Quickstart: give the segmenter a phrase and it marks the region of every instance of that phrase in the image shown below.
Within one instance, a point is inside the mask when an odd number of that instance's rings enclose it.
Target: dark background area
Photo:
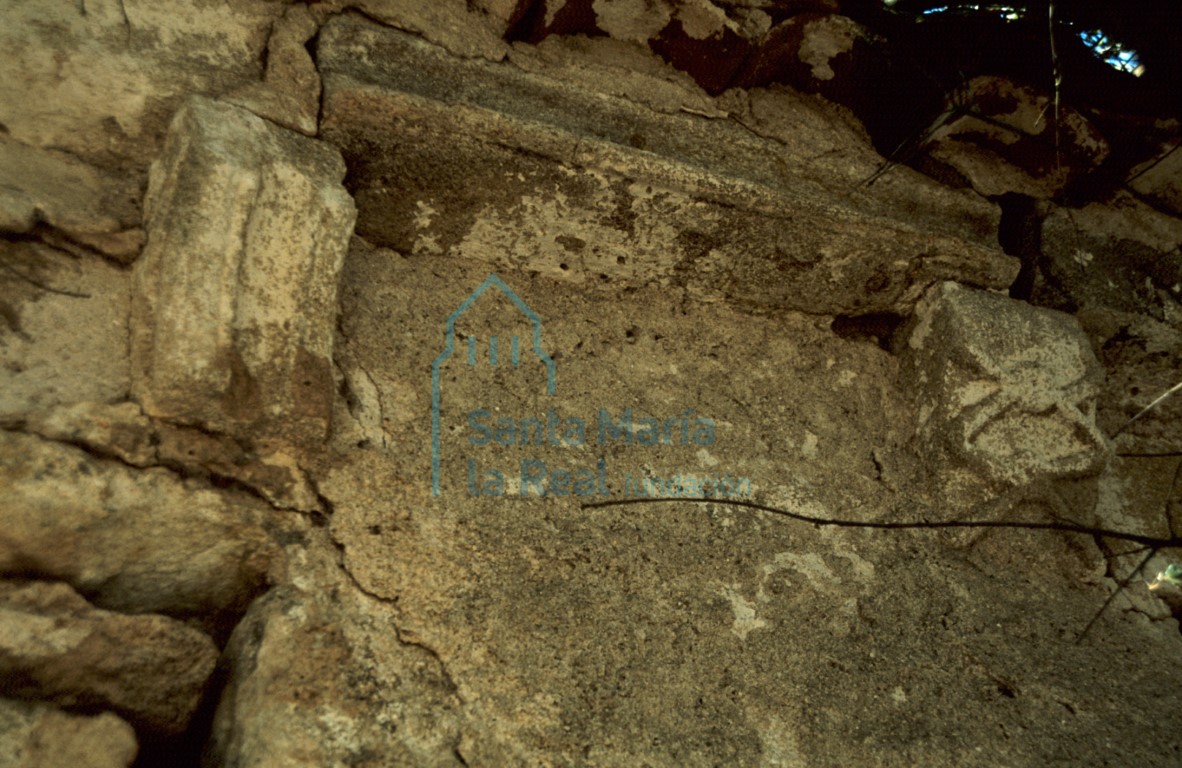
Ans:
[[[1182,37],[1182,4],[1174,0],[1076,0],[1053,5],[1061,81],[1061,97],[1081,109],[1096,108],[1154,117],[1182,116],[1182,57],[1176,48]],[[1054,86],[1046,2],[1003,4],[1024,11],[1023,18],[1007,22],[994,7],[981,2],[979,11],[959,10],[956,3],[904,0],[887,9],[880,0],[846,0],[841,11],[886,37],[894,50],[904,49],[916,65],[947,89],[959,78],[995,73],[1045,90]],[[1137,52],[1146,69],[1141,77],[1118,71],[1096,56],[1079,38],[1079,32],[1093,29],[1102,30],[1109,38]],[[923,11],[948,5],[946,12],[923,16]]]

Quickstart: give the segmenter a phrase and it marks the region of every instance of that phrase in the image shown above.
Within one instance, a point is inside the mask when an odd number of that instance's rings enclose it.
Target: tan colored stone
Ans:
[[[158,442],[156,460],[159,465],[181,469],[185,473],[208,474],[221,480],[235,480],[255,490],[276,507],[310,512],[320,510],[320,504],[297,458],[281,444],[269,446],[265,443],[254,449],[225,435],[216,435],[196,429],[159,422],[155,426],[154,438]]]
[[[225,652],[229,674],[216,714],[207,753],[218,765],[230,767],[305,768],[373,762],[386,765],[459,766],[458,698],[440,663],[428,651],[401,639],[395,609],[360,594],[334,563],[323,559],[333,551],[318,531],[316,550],[300,566],[302,588],[291,585],[277,588],[255,603],[234,632]]]
[[[504,58],[510,48],[503,38],[512,12],[499,0],[485,0],[479,3],[466,0],[436,0],[426,3],[415,0],[331,0],[320,4],[315,10],[323,19],[328,11],[355,8],[384,24],[422,37],[444,48],[458,57],[467,58],[475,57],[498,61]]]
[[[800,62],[809,67],[813,79],[819,81],[828,81],[834,79],[836,73],[830,64],[835,57],[848,53],[853,50],[855,42],[869,37],[868,30],[847,17],[836,15],[826,15],[803,24],[802,37],[798,54]]]
[[[154,165],[148,197],[148,244],[136,265],[132,316],[134,392],[149,415],[227,433],[250,443],[274,439],[304,447],[316,447],[327,436],[334,386],[331,361],[337,278],[355,217],[352,200],[340,185],[345,166],[331,147],[272,125],[238,107],[195,97],[177,114],[163,158]]]
[[[0,231],[28,233],[41,223],[56,228],[74,241],[94,247],[123,262],[133,261],[142,242],[138,202],[139,190],[132,184],[99,171],[60,151],[37,149],[7,138],[0,138]]]
[[[162,466],[180,471],[187,476],[207,476],[222,481],[236,481],[254,489],[276,507],[306,511],[319,511],[320,503],[297,459],[279,445],[266,452],[248,448],[232,438],[149,418],[136,403],[126,402],[110,405],[88,401],[25,414],[20,421],[25,431],[50,439],[81,446],[91,453],[116,458],[130,465],[143,468]]]
[[[200,619],[214,626],[244,609],[251,599],[266,587],[269,570],[278,566],[279,553],[269,531],[277,528],[277,513],[264,503],[245,494],[214,490],[195,481],[184,481],[165,469],[134,470],[116,461],[99,460],[81,450],[21,434],[0,431],[0,486],[4,503],[0,508],[0,575],[32,575],[66,581],[101,607],[136,612],[158,612]]]
[[[139,180],[148,160],[159,150],[169,119],[189,93],[221,93],[261,77],[260,64],[270,26],[282,13],[285,6],[266,0],[196,4],[185,2],[125,3],[120,0],[90,0],[86,2],[49,7],[23,3],[7,8],[0,35],[0,121],[12,138],[31,146],[62,150],[93,164],[131,169]]]
[[[591,510],[579,505],[604,496],[575,494],[551,477],[544,496],[514,485],[522,458],[576,471],[604,459],[612,499],[625,497],[627,477],[748,475],[754,501],[809,515],[868,521],[943,520],[957,515],[934,498],[924,480],[926,462],[909,447],[916,422],[897,357],[870,343],[840,340],[828,320],[785,312],[756,315],[725,301],[699,302],[658,286],[622,289],[605,302],[602,289],[524,272],[496,273],[542,321],[542,344],[557,362],[557,394],[550,397],[530,366],[486,366],[487,340],[521,333],[521,314],[497,292],[484,293],[455,323],[456,332],[477,341],[477,366],[460,359],[443,366],[443,492],[431,495],[431,365],[444,349],[446,321],[488,276],[488,267],[472,260],[410,257],[357,244],[343,272],[340,352],[368,386],[357,409],[377,408],[389,445],[345,443],[316,474],[317,486],[334,509],[328,529],[357,588],[388,605],[399,637],[431,651],[455,687],[459,755],[470,765],[511,765],[582,760],[599,765],[915,763],[997,764],[996,732],[1008,732],[1002,760],[1021,765],[1118,753],[1155,766],[1169,764],[1173,740],[1161,738],[1163,725],[1182,722],[1182,713],[1158,707],[1182,680],[1182,668],[1159,662],[1175,654],[1182,640],[1173,621],[1131,610],[1121,596],[1080,645],[1074,640],[1115,586],[1091,537],[1044,531],[993,531],[956,550],[947,532],[821,528],[750,509],[675,502]],[[597,410],[630,407],[633,419],[674,416],[691,407],[719,425],[713,446],[603,442],[596,433]],[[589,420],[584,445],[470,443],[475,433],[464,416],[480,406],[512,419],[555,414]],[[467,460],[508,475],[504,495],[474,495],[467,484]],[[1005,519],[1049,520],[1047,506],[1015,503]],[[331,594],[306,567],[295,563],[304,593]],[[295,710],[309,720],[336,686],[324,684],[316,704]],[[1078,504],[1064,513],[1087,520],[1090,507]],[[389,635],[390,623],[375,620],[370,635]],[[437,711],[407,703],[404,713]],[[355,659],[375,648],[355,643]]]
[[[262,83],[252,83],[224,97],[225,102],[239,105],[282,126],[310,136],[316,135],[321,89],[319,75],[305,45],[318,30],[318,25],[308,7],[303,5],[291,5],[274,25],[267,43],[267,67]]]
[[[29,413],[79,401],[116,401],[126,398],[130,385],[127,320],[129,309],[129,275],[92,254],[77,257],[40,243],[0,241],[0,420],[11,421]]]
[[[30,414],[24,420],[24,429],[48,439],[83,446],[90,452],[112,456],[128,464],[139,467],[149,467],[158,463],[157,444],[158,440],[153,425],[135,402],[124,402],[112,405],[89,402],[82,402]]]
[[[150,734],[176,736],[184,731],[200,700],[219,654],[210,637],[175,620],[155,615],[128,616],[95,609],[67,585],[44,582],[0,582],[0,676],[7,681],[7,695],[48,700],[61,706],[110,709]]]
[[[1112,448],[1094,421],[1102,371],[1077,321],[1069,315],[953,283],[945,283],[932,289],[919,305],[904,350],[908,383],[918,406],[917,446],[941,486],[943,504],[947,510],[967,511],[1005,492],[1046,481],[1095,476],[1105,465]]]
[[[675,4],[667,2],[645,2],[641,0],[626,0],[622,2],[610,2],[606,0],[595,0],[591,5],[597,27],[613,39],[637,43],[647,47],[649,40],[659,34],[673,19],[676,11],[680,10],[679,16],[700,37],[707,37],[721,30],[727,24],[727,19],[720,9],[700,0],[684,4],[684,9],[677,9]]]
[[[45,704],[0,699],[0,754],[3,765],[10,768],[129,768],[135,760],[138,750],[134,729],[110,711],[91,716],[69,714]]]

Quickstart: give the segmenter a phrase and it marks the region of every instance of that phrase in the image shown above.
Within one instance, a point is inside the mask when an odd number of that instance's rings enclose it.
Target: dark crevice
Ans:
[[[199,480],[216,489],[240,492],[260,500],[271,509],[308,514],[302,510],[279,506],[258,489],[244,481],[218,472],[207,467],[186,463],[178,459],[153,456],[150,464],[141,465],[129,462],[115,452],[85,441],[49,437],[28,429],[24,422],[0,423],[0,428],[34,437],[44,441],[73,447],[98,460],[115,462],[126,467],[139,471],[156,468],[167,470],[182,480]],[[207,436],[219,439],[229,437],[196,426],[189,427]],[[159,442],[159,435],[153,430],[149,438],[156,446]],[[313,511],[310,518],[315,523],[324,513]],[[310,476],[301,469],[305,476],[311,482]],[[326,500],[316,492],[322,503]],[[245,455],[245,450],[235,441]]]
[[[216,710],[230,677],[228,667],[220,660],[206,685],[201,700],[185,732],[174,739],[155,739],[142,737],[137,732],[137,737],[140,741],[139,752],[131,768],[201,768],[203,754],[211,737]]]
[[[510,43],[527,40],[530,35],[530,31],[541,27],[544,23],[545,3],[541,0],[519,0],[510,18],[504,37],[505,41]]]
[[[276,28],[279,24],[278,19],[271,22],[267,32],[267,38],[259,54],[259,60],[260,70],[259,81],[263,83],[266,79],[270,60],[272,43],[275,38]]]
[[[335,505],[321,490],[318,483],[311,473],[304,473],[310,486],[315,494],[321,509],[310,513],[310,518],[313,525],[319,528],[325,528],[335,513]]]
[[[314,135],[319,139],[321,135],[321,127],[324,120],[325,98],[325,89],[321,72],[318,51],[323,25],[320,25],[303,45],[308,54],[315,70],[318,82],[316,126]]]
[[[77,258],[74,254],[51,241],[59,231],[43,223],[38,223],[31,231],[23,233],[6,232],[0,238],[0,242],[31,244],[45,247],[68,257]],[[0,258],[0,269],[5,273],[42,291],[68,297],[86,299],[92,298],[91,294],[50,285],[36,276],[11,264],[7,258]],[[36,272],[43,266],[30,258],[28,267]],[[102,257],[104,255],[83,246],[79,247],[94,255]]]
[[[1009,297],[1029,302],[1033,293],[1042,253],[1042,224],[1046,214],[1044,204],[1030,196],[1011,192],[1002,195],[994,200],[1002,209],[998,232],[998,242],[1004,252],[1019,259],[1021,263],[1020,271],[1009,289]]]
[[[131,469],[139,470],[150,469],[153,465],[143,466],[130,463],[114,453],[80,440],[61,439],[47,437],[37,432],[29,430],[27,424],[22,420],[0,424],[0,429],[29,436],[48,443],[54,443],[75,448],[98,460],[115,462]]]
[[[892,338],[905,319],[904,315],[892,312],[873,312],[859,315],[840,315],[835,317],[830,326],[833,333],[844,339],[870,341],[887,351],[891,350]]]
[[[548,5],[553,8],[553,3],[548,3],[541,0],[520,0],[517,7],[511,17],[504,39],[508,42],[537,43],[551,35],[583,35],[589,37],[599,37],[607,34],[598,27],[598,17],[593,7],[593,3],[588,0],[571,0],[559,6],[547,24]]]

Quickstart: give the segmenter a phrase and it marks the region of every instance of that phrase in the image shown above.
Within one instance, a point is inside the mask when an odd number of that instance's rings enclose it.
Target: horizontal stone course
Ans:
[[[319,59],[325,83],[323,138],[340,146],[350,168],[347,185],[359,203],[358,233],[373,242],[415,255],[449,254],[580,282],[606,281],[614,287],[652,283],[680,288],[702,298],[731,300],[757,311],[792,310],[828,314],[907,310],[929,283],[954,276],[985,287],[1007,288],[1016,271],[1016,262],[995,248],[996,208],[955,191],[932,194],[929,183],[907,179],[866,192],[854,167],[847,183],[827,179],[805,160],[808,137],[764,139],[734,120],[655,112],[626,98],[606,96],[504,64],[453,59],[427,42],[345,15],[328,22],[320,38]],[[796,110],[809,131],[836,130],[802,108]]]

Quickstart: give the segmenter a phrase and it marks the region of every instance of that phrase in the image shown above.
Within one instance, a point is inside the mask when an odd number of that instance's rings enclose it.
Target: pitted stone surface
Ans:
[[[269,124],[246,110],[195,97],[175,117],[163,157],[154,165],[147,199],[148,245],[135,267],[132,311],[134,392],[149,415],[230,433],[257,444],[272,439],[296,445],[316,445],[327,434],[333,387],[331,361],[337,277],[352,230],[354,205],[339,183],[345,172],[339,156],[330,146]]]
[[[896,9],[831,0],[388,0],[26,3],[6,16],[0,101],[0,228],[10,231],[0,262],[0,566],[6,578],[66,580],[94,609],[62,584],[12,583],[0,631],[10,665],[3,692],[121,714],[141,732],[145,764],[173,763],[202,739],[207,765],[305,767],[398,765],[1175,765],[1182,748],[1180,636],[1169,606],[1135,577],[1080,643],[1078,634],[1137,563],[1125,541],[1042,529],[971,531],[831,527],[710,500],[586,509],[584,501],[727,492],[790,512],[860,523],[960,520],[1075,521],[1157,536],[1176,507],[1177,456],[1121,456],[1099,468],[1109,449],[1091,422],[1097,370],[1071,321],[994,295],[1011,286],[1021,253],[1031,299],[1077,313],[1108,374],[1099,421],[1109,433],[1177,376],[1180,277],[1170,158],[1137,177],[1129,165],[1169,149],[1177,125],[1068,106],[1085,81],[1067,77],[1058,124],[1064,169],[1058,170],[1047,97],[999,79],[937,145],[926,161],[900,151],[954,190],[882,160],[941,111],[943,93],[906,63],[864,6],[897,21]],[[135,743],[125,722],[38,714],[31,738],[0,701],[0,732],[15,720],[17,749],[61,733],[49,765],[128,764]],[[1129,452],[1177,453],[1176,404],[1167,404],[1120,435]],[[216,651],[194,626],[227,645],[209,691],[218,711],[175,742]],[[1005,198],[1007,226],[986,194],[1058,195],[1081,199],[1062,209]],[[923,350],[902,350],[893,334],[918,312]],[[1145,198],[1093,199],[1126,182]],[[893,30],[955,27],[954,14]],[[146,222],[137,209],[154,158]],[[1163,571],[1173,552],[1160,551],[1146,576]]]
[[[843,167],[849,183],[826,183],[804,139],[779,122],[797,120],[820,134],[819,115],[804,104],[766,105],[757,129],[777,137],[770,141],[744,127],[745,105],[734,120],[652,112],[629,99],[580,91],[565,82],[503,64],[456,60],[426,42],[348,15],[328,22],[320,38],[320,60],[325,81],[324,138],[340,146],[351,170],[347,185],[359,203],[358,233],[372,242],[422,257],[446,255],[483,262],[493,269],[527,269],[576,284],[682,286],[701,301],[725,300],[761,311],[794,310],[825,314],[907,311],[929,283],[970,273],[977,284],[1002,289],[1012,280],[1017,262],[994,247],[996,208],[956,193],[929,194],[909,176],[888,194],[867,193],[857,184],[874,169],[851,158]],[[916,218],[939,221],[931,235],[913,229]],[[827,130],[849,130],[831,120]]]
[[[935,759],[961,764],[1034,763],[1059,755],[1131,754],[1161,765],[1158,716],[1129,713],[1129,680],[1168,699],[1167,685],[1146,671],[1150,646],[1165,651],[1179,644],[1169,613],[1139,600],[1137,612],[1107,614],[1081,646],[1073,640],[1105,598],[1103,559],[1089,537],[1067,537],[1051,532],[995,531],[957,549],[943,533],[820,529],[745,509],[679,503],[583,510],[580,502],[605,499],[593,483],[580,495],[554,473],[529,489],[518,472],[522,458],[576,471],[604,459],[610,498],[626,496],[629,479],[734,473],[749,474],[755,500],[812,515],[865,520],[941,520],[953,514],[926,493],[920,460],[905,448],[916,420],[896,358],[872,344],[842,341],[805,316],[754,317],[726,303],[697,303],[681,292],[639,289],[599,303],[594,289],[517,271],[497,274],[541,318],[543,344],[557,363],[557,393],[549,397],[539,363],[489,366],[491,336],[503,344],[531,327],[500,291],[482,293],[456,321],[460,359],[443,363],[442,494],[431,490],[431,366],[444,348],[446,320],[488,276],[472,261],[408,257],[357,243],[344,270],[341,350],[365,392],[342,403],[336,456],[314,472],[334,512],[328,528],[357,587],[392,608],[399,638],[431,650],[454,685],[458,756],[473,766],[583,757],[598,764],[809,764],[873,759],[899,766]],[[717,419],[714,445],[600,443],[592,425],[598,407],[618,414],[627,405],[634,425],[690,409]],[[586,444],[487,442],[464,416],[478,407],[515,421],[554,409],[559,419],[589,415]],[[1039,376],[1070,389],[1070,382],[1094,383],[1091,367],[1077,354],[1045,360]],[[1045,521],[1044,506],[1014,502],[1012,515]],[[975,750],[1000,730],[1015,735],[987,756]],[[1032,324],[1058,340],[1060,323]],[[411,710],[436,717],[437,699]],[[468,365],[465,339],[474,340],[476,363]],[[487,469],[505,473],[504,487],[490,480]],[[468,460],[477,462],[476,484],[469,485]]]
[[[947,282],[933,289],[917,308],[916,319],[905,346],[909,382],[919,404],[917,442],[928,463],[944,473],[945,494],[964,505],[982,501],[995,493],[1029,485],[1037,481],[1095,475],[1103,466],[1109,454],[1108,442],[1095,424],[1096,400],[1102,378],[1101,369],[1077,321],[1068,315]]]

